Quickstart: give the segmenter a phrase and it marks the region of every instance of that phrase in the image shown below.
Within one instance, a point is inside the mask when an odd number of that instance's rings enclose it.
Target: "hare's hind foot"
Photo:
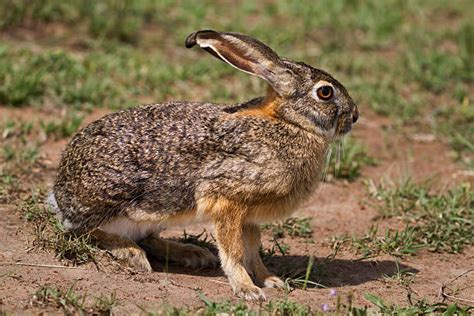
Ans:
[[[234,290],[235,295],[246,300],[253,301],[265,301],[266,297],[262,289],[252,283],[253,284],[240,284],[237,286],[233,287],[233,292]]]
[[[279,288],[283,289],[286,287],[284,282],[278,277],[276,276],[268,276],[264,281],[264,286],[268,288]]]
[[[267,269],[262,260],[259,251],[261,244],[261,235],[259,226],[255,224],[247,223],[243,229],[243,237],[245,241],[246,252],[247,258],[247,269],[253,277],[253,278],[257,285],[266,287],[267,288],[285,288],[285,284],[280,278],[276,276]]]
[[[178,242],[159,238],[158,234],[155,233],[140,241],[140,245],[151,255],[162,260],[167,260],[190,268],[211,267],[219,267],[219,259],[207,249],[191,244],[185,244]]]
[[[267,288],[277,288],[282,289],[286,288],[285,283],[281,279],[270,272],[265,266],[262,261],[258,252],[254,251],[249,263],[249,269],[257,285],[266,287]]]
[[[99,248],[109,251],[116,259],[125,263],[134,270],[146,272],[151,272],[152,270],[151,266],[146,256],[146,252],[130,239],[105,232],[99,229],[97,229],[91,233],[92,239],[96,241]]]

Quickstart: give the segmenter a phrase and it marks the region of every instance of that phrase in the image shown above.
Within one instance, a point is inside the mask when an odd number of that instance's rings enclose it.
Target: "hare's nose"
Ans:
[[[356,123],[359,117],[359,112],[357,106],[355,106],[353,111],[352,116],[353,123]]]

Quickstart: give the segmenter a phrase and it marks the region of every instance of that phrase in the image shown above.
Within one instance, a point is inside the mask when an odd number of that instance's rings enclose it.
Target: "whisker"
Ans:
[[[327,150],[326,153],[326,158],[323,172],[323,176],[322,181],[325,182],[326,180],[327,175],[331,159],[332,153],[332,145],[330,145]]]
[[[345,152],[347,140],[347,139],[345,134],[342,138],[341,142],[342,146],[342,156],[340,157],[344,158],[345,156]]]
[[[341,163],[341,142],[340,138],[337,142],[336,152],[335,167],[335,177],[339,174]]]

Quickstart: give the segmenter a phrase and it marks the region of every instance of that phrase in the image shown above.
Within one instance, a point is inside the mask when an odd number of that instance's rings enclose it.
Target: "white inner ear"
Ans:
[[[333,85],[329,82],[324,80],[320,80],[322,81],[317,82],[314,86],[311,93],[312,97],[317,100],[323,102],[328,102],[320,99],[317,94],[317,90],[321,87],[324,86],[328,86],[332,87],[334,95],[335,96],[337,92]]]
[[[197,44],[202,48],[209,48],[213,50],[220,58],[233,67],[241,71],[261,78],[265,80],[267,79],[263,77],[251,72],[247,71],[236,66],[230,62],[216,49],[214,45],[213,45],[207,41],[199,40],[198,38]]]

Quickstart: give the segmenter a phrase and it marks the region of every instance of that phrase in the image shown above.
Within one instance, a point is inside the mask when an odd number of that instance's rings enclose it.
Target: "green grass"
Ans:
[[[217,252],[217,250],[215,244],[214,245],[215,240],[213,236],[204,229],[201,233],[197,234],[190,234],[185,231],[187,230],[184,230],[183,235],[179,238],[176,240],[179,242],[190,244],[192,244]]]
[[[113,55],[103,52],[91,52],[80,58],[69,52],[54,50],[46,50],[40,53],[25,49],[18,49],[3,45],[0,50],[0,104],[15,106],[53,104],[84,109],[99,107],[124,108],[140,104],[143,96],[155,101],[164,101],[168,98],[180,99],[191,98],[189,85],[215,81],[233,70],[220,64],[212,69],[205,69],[210,60],[201,59],[188,67],[181,65],[182,61],[174,63],[167,62],[168,58],[164,56],[159,52],[151,57],[126,47],[118,48]],[[207,93],[209,100],[212,93],[216,93],[218,87],[210,86]],[[191,62],[188,56],[184,61],[189,64]],[[247,83],[251,80],[246,78]]]
[[[165,304],[156,311],[144,311],[148,315],[171,315],[175,316],[184,315],[203,315],[207,316],[220,315],[239,315],[243,316],[252,315],[307,315],[313,313],[310,307],[287,299],[270,301],[257,307],[252,307],[243,301],[239,301],[235,303],[228,300],[217,301],[213,301],[207,298],[204,294],[200,293],[199,296],[204,305],[192,308],[180,308],[167,304]]]
[[[43,162],[45,157],[42,152],[45,141],[50,138],[55,140],[71,136],[78,128],[82,121],[82,115],[73,112],[70,115],[68,111],[66,115],[63,119],[57,120],[39,121],[35,118],[26,121],[22,119],[14,120],[8,117],[0,122],[0,203],[6,202],[11,203],[16,202],[22,193],[28,192],[37,183],[43,180],[42,174],[45,171]]]
[[[89,54],[97,52],[97,68],[85,70],[92,76],[79,94],[88,99],[95,105],[111,105],[99,91],[110,90],[107,95],[124,93],[117,78],[101,81],[94,78],[95,70],[106,69],[109,62],[125,52],[127,60],[133,60],[134,55],[147,54],[138,64],[142,71],[158,63],[160,70],[144,76],[160,77],[168,73],[173,74],[174,80],[161,82],[173,86],[181,79],[180,73],[192,70],[203,55],[183,49],[183,40],[191,31],[204,27],[247,32],[267,41],[281,53],[326,68],[340,76],[358,100],[382,113],[405,120],[412,119],[427,99],[427,91],[451,95],[450,89],[457,83],[465,85],[472,80],[472,35],[473,24],[468,15],[470,5],[469,1],[437,2],[422,1],[409,3],[395,0],[381,2],[374,0],[361,2],[349,0],[306,2],[273,1],[256,4],[252,1],[239,1],[231,5],[208,0],[197,4],[193,1],[182,1],[178,7],[173,1],[160,2],[143,0],[135,1],[71,1],[67,3],[51,0],[36,1],[33,5],[25,0],[19,0],[0,10],[1,29],[10,30],[22,26],[33,28],[44,24],[59,23],[65,26],[65,33],[45,43],[53,46],[72,36],[85,48],[86,59]],[[215,96],[220,100],[242,92],[247,97],[256,90],[244,74],[236,81],[221,76],[235,71],[224,71],[217,77],[210,76],[202,81],[201,76],[221,67],[207,59],[193,78],[209,85],[210,96]],[[9,104],[24,104],[44,93],[42,77],[48,73],[55,73],[54,67],[46,67],[41,71],[30,73],[19,70],[14,79],[18,89],[10,89],[10,84],[6,85],[6,91],[13,92],[4,95]],[[126,74],[132,74],[128,80],[135,80],[135,85],[126,85],[127,95],[137,89],[147,96],[149,91],[141,87],[142,82],[127,69]],[[222,84],[243,81],[239,89],[223,94]],[[449,26],[433,20],[451,15],[456,17],[456,22]],[[440,43],[455,46],[460,52],[455,54],[447,49],[439,49]],[[15,58],[3,58],[7,64],[16,65],[22,58],[21,54]],[[157,63],[154,59],[165,51],[173,51]],[[272,32],[285,24],[292,24],[283,32]],[[185,90],[165,94],[180,97]],[[389,48],[394,52],[393,58],[384,54]],[[139,49],[132,49],[122,42],[134,44]],[[85,92],[100,94],[94,99]],[[71,98],[77,101],[81,97],[73,94]],[[121,65],[115,68],[127,68],[127,62]],[[164,89],[160,83],[154,89]],[[99,58],[100,54],[105,54],[108,58]],[[199,91],[203,87],[191,87]]]
[[[369,181],[369,189],[381,218],[397,217],[405,227],[404,229],[386,229],[381,235],[377,226],[373,226],[365,235],[341,238],[362,254],[363,258],[376,256],[382,253],[398,256],[414,255],[423,248],[433,252],[442,252],[457,253],[462,252],[465,247],[473,245],[474,237],[474,193],[469,184],[462,184],[442,194],[433,193],[428,184],[418,184],[407,178],[397,185],[388,187],[384,184],[376,185]]]
[[[11,182],[8,178],[16,178],[22,173],[26,172],[31,173],[31,168],[37,164],[40,159],[40,140],[36,137],[33,136],[34,128],[34,124],[31,122],[19,122],[11,120],[0,122],[0,138],[2,141],[0,144],[0,175],[6,175],[2,182]]]
[[[55,120],[47,121],[48,122],[42,121],[40,122],[40,126],[42,130],[43,130],[47,137],[52,137],[57,140],[57,139],[61,139],[70,137],[74,135],[78,130],[83,121],[84,116],[75,112],[70,113],[68,112],[66,116],[59,121]]]
[[[17,137],[30,134],[33,128],[33,123],[31,122],[19,122],[11,120],[7,120],[4,125],[2,131],[2,138],[5,139],[12,137]]]
[[[383,202],[378,206],[381,216],[400,216],[405,223],[414,229],[414,234],[417,242],[432,251],[444,251],[456,253],[462,251],[465,246],[472,245],[474,240],[474,193],[469,184],[465,183],[453,188],[444,194],[438,194],[429,189],[426,184],[415,184],[409,178],[394,188],[385,188],[379,185],[374,197]]]
[[[12,201],[13,199],[12,195],[20,189],[20,184],[17,179],[14,175],[6,171],[4,171],[0,166],[0,203],[8,203]]]
[[[271,257],[277,255],[278,253],[284,256],[288,254],[289,254],[291,248],[288,244],[283,241],[276,239],[271,239],[270,241],[272,244],[271,248],[267,249],[266,249],[262,246],[259,251],[261,256],[265,259],[267,257]]]
[[[386,229],[381,235],[377,226],[372,226],[365,235],[360,236],[344,237],[342,241],[350,242],[352,248],[354,248],[357,252],[361,254],[363,259],[375,257],[381,254],[388,254],[399,257],[410,255],[414,255],[425,246],[416,239],[415,232],[416,228],[408,226],[403,229],[404,230]]]
[[[2,20],[0,27],[5,29],[16,25],[33,26],[41,23],[56,22],[60,22],[72,25],[80,23],[85,23],[89,34],[94,37],[110,37],[127,42],[134,42],[139,29],[153,11],[159,8],[159,4],[155,5],[150,1],[106,1],[99,3],[92,1],[73,1],[65,2],[50,0],[41,0],[30,4],[26,1],[15,1],[9,4],[3,3],[0,8]]]
[[[424,299],[419,300],[408,306],[390,304],[378,296],[371,293],[365,293],[364,297],[372,305],[363,307],[354,306],[352,293],[345,297],[338,295],[329,298],[327,303],[322,306],[318,309],[313,309],[303,304],[286,299],[274,300],[256,307],[252,307],[242,301],[234,303],[227,300],[221,301],[212,301],[200,293],[200,297],[204,305],[199,307],[191,308],[181,308],[165,304],[155,312],[143,310],[148,315],[194,315],[196,314],[209,316],[218,315],[301,315],[324,315],[328,314],[345,315],[372,315],[375,313],[394,315],[419,315],[444,313],[442,315],[468,315],[472,311],[473,307],[464,307],[460,306],[455,303],[450,304],[442,303],[431,303]]]
[[[26,144],[20,147],[17,147],[13,145],[7,144],[3,145],[1,154],[4,160],[7,162],[15,161],[18,164],[27,164],[32,165],[38,160],[39,156],[39,147],[35,144]]]
[[[95,262],[99,251],[88,234],[77,236],[66,232],[57,217],[49,210],[48,206],[44,205],[40,202],[44,199],[44,195],[37,193],[33,193],[29,198],[23,201],[20,207],[23,212],[26,219],[34,225],[34,234],[33,247],[38,247],[47,250],[52,250],[59,259],[68,261],[73,264],[83,264],[89,262]]]
[[[398,261],[395,261],[396,266],[397,270],[395,274],[389,275],[384,274],[384,279],[389,280],[393,280],[395,281],[401,286],[409,291],[411,290],[411,286],[414,282],[415,280],[416,274],[413,269],[408,268],[404,269],[400,269],[400,267]]]
[[[456,158],[460,160],[470,167],[471,170],[474,170],[474,105],[465,93],[464,91],[459,91],[461,100],[456,107],[445,107],[438,110],[434,115],[434,129],[440,134],[446,137],[449,141],[456,154]]]
[[[291,217],[283,221],[272,224],[266,224],[262,225],[262,230],[266,231],[266,230],[270,231],[274,239],[279,239],[288,236],[294,237],[311,238],[313,233],[311,226],[311,217],[300,218]]]
[[[82,115],[72,112],[72,114],[67,113],[65,117],[59,120],[37,121],[29,121],[6,119],[0,123],[0,202],[12,202],[16,200],[21,193],[30,189],[36,183],[42,179],[40,172],[44,170],[42,146],[47,139],[52,139],[56,140],[71,136],[79,127],[82,121]]]
[[[455,303],[450,304],[442,303],[429,303],[425,300],[420,300],[411,306],[401,306],[388,303],[380,297],[370,293],[365,293],[364,297],[379,309],[379,313],[390,315],[396,315],[400,314],[409,315],[418,315],[431,314],[435,313],[438,314],[443,313],[443,315],[469,315],[473,309],[473,307],[463,307],[459,306]]]
[[[2,142],[0,146],[0,162],[7,164],[11,164],[31,166],[39,159],[39,140],[29,137],[33,131],[33,122],[18,122],[11,120],[7,120],[2,125],[0,130],[1,134]]]
[[[302,218],[290,217],[288,219],[274,223],[269,224],[265,224],[261,226],[262,231],[269,231],[271,235],[270,241],[272,244],[271,248],[265,249],[261,248],[260,252],[263,257],[270,257],[279,253],[284,256],[289,254],[290,246],[282,239],[286,237],[297,238],[301,238],[310,243],[313,233],[311,225],[311,217]]]
[[[1,46],[0,51],[0,80],[3,84],[0,89],[0,103],[15,106],[42,104],[46,101],[61,105],[82,106],[103,106],[116,103],[126,103],[126,98],[120,91],[123,85],[117,82],[119,78],[112,78],[116,72],[112,68],[121,66],[115,64],[117,57],[109,62],[101,56],[92,54],[82,61],[70,54],[62,51],[48,51],[37,53],[30,50],[18,50],[8,46]]]
[[[327,288],[326,286],[316,281],[321,273],[321,267],[317,267],[315,264],[315,260],[314,256],[308,256],[308,261],[307,265],[305,269],[297,269],[294,267],[283,267],[281,274],[284,278],[286,287],[286,291],[288,292],[295,288],[305,290],[308,288]]]
[[[103,296],[95,297],[92,299],[86,294],[78,293],[75,289],[75,284],[66,289],[51,285],[46,285],[37,290],[32,299],[32,304],[43,308],[50,307],[61,309],[64,314],[71,315],[84,315],[88,314],[101,315],[111,315],[112,308],[118,305],[115,294],[113,293],[109,296]]]

